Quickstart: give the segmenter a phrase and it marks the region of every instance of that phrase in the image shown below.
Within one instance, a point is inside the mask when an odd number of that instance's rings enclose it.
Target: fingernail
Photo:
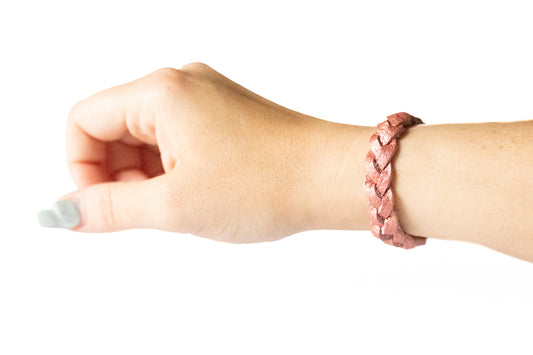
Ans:
[[[57,228],[64,228],[69,229],[78,225],[80,221],[80,215],[79,210],[75,202],[70,200],[57,200],[50,209],[43,209],[37,214],[38,222],[42,227]]]

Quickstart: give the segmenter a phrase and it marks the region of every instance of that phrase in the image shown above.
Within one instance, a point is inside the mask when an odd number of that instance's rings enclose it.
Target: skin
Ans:
[[[136,228],[149,228],[189,234],[224,242],[239,243],[274,241],[302,231],[316,229],[370,230],[364,187],[364,157],[369,149],[369,138],[377,128],[330,122],[287,109],[253,93],[203,63],[190,63],[179,69],[163,68],[132,82],[102,91],[76,104],[70,111],[67,123],[67,157],[70,174],[79,189],[62,197],[77,202],[82,222],[71,230],[83,232],[108,232]],[[399,148],[393,160],[395,204],[403,229],[409,234],[476,243],[525,260],[533,261],[533,166],[532,162],[533,120],[471,124],[420,125],[410,128],[400,139]]]

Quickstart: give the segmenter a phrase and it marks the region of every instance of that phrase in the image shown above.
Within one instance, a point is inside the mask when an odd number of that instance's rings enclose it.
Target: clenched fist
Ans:
[[[360,131],[357,127],[328,122],[284,108],[244,88],[203,63],[191,63],[179,69],[163,68],[132,82],[100,92],[76,104],[70,111],[67,123],[67,160],[71,176],[79,189],[62,197],[53,210],[42,210],[39,216],[42,225],[70,228],[75,231],[92,232],[107,232],[135,228],[151,228],[195,235],[233,243],[271,241],[305,230],[316,228],[344,228],[354,221],[335,220],[346,204],[354,206],[353,217],[366,222],[361,186],[362,175],[351,176],[342,170],[344,165],[363,163],[363,149],[352,157],[353,143]]]

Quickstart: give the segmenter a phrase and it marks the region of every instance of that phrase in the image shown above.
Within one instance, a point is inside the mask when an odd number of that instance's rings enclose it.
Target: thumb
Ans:
[[[165,187],[166,173],[157,177],[140,181],[118,182],[110,182],[91,185],[65,195],[58,200],[51,209],[43,210],[38,214],[39,223],[43,226],[50,227],[60,227],[82,232],[109,232],[137,228],[158,228],[165,224],[163,216],[167,215],[165,199],[166,194]]]

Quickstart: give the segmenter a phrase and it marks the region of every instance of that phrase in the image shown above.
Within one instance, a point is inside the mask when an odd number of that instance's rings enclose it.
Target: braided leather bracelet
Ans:
[[[426,243],[426,237],[414,236],[404,232],[400,226],[397,214],[394,210],[394,200],[391,187],[392,175],[392,159],[397,149],[397,138],[408,128],[415,125],[425,123],[420,119],[404,112],[400,112],[387,117],[387,120],[377,125],[377,132],[370,137],[370,149],[365,159],[366,175],[364,183],[364,187],[368,200],[368,210],[370,218],[372,234],[387,244],[410,249]]]

